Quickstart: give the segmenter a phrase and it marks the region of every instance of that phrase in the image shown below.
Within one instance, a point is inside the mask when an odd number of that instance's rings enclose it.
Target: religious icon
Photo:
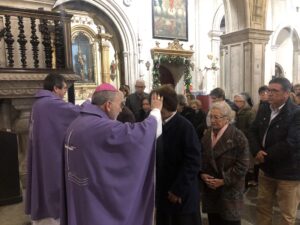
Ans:
[[[86,56],[82,54],[81,50],[79,48],[78,55],[78,63],[80,67],[80,74],[83,80],[84,78],[85,80],[85,74],[84,76],[85,67],[84,69],[86,61]]]
[[[74,71],[78,76],[79,74],[81,78],[80,82],[85,82],[89,83],[95,81],[94,72],[93,51],[93,49],[90,43],[89,39],[84,33],[80,32],[73,42],[72,45],[73,61]]]

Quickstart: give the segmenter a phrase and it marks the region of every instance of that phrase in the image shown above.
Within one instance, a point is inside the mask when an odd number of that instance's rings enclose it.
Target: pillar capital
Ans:
[[[222,41],[223,46],[224,45],[227,45],[244,42],[256,42],[265,43],[265,44],[269,41],[270,35],[271,35],[273,31],[264,30],[249,28],[246,29],[230,33],[223,35],[220,36]]]

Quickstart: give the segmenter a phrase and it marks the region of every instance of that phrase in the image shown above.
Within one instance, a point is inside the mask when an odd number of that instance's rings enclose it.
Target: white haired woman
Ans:
[[[208,124],[210,127],[205,134],[202,140],[203,152],[203,167],[200,176],[204,183],[203,194],[203,212],[208,214],[209,225],[241,225],[241,210],[243,203],[243,198],[244,182],[249,163],[249,153],[248,142],[243,133],[234,126],[230,124],[234,114],[228,104],[224,102],[215,102],[212,106],[208,114],[210,124]]]
[[[242,131],[248,140],[249,140],[250,130],[251,125],[255,118],[256,114],[254,110],[253,111],[249,102],[252,102],[251,97],[246,93],[242,93],[240,94],[236,94],[234,97],[234,102],[238,109],[238,110],[236,114],[236,121],[235,126]],[[254,160],[252,156],[251,155],[250,163],[250,167],[248,172],[246,176],[246,183],[245,181],[246,188],[257,185],[258,170],[258,166],[254,166]]]

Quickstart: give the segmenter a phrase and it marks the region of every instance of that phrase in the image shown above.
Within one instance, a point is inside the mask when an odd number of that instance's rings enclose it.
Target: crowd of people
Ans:
[[[273,225],[273,209],[276,204],[280,208],[280,225],[294,225],[300,198],[300,111],[298,98],[300,94],[300,85],[293,85],[285,78],[274,78],[266,85],[259,88],[258,93],[261,102],[254,104],[250,95],[245,92],[235,94],[232,100],[226,99],[224,89],[214,88],[210,93],[211,104],[207,112],[202,106],[201,101],[191,95],[178,94],[172,85],[163,85],[149,93],[145,93],[145,81],[137,80],[135,84],[135,93],[130,93],[129,85],[121,85],[118,91],[112,84],[104,83],[96,88],[91,99],[79,106],[63,101],[67,86],[64,76],[57,74],[49,74],[44,81],[43,90],[38,91],[31,113],[28,158],[28,171],[26,197],[26,213],[30,215],[34,225],[201,225],[201,213],[207,213],[209,225],[241,225],[241,217],[243,210],[243,196],[248,187],[258,186],[257,217],[257,225]]]

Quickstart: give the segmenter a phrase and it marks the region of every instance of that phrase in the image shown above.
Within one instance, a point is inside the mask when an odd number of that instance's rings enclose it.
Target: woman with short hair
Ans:
[[[230,124],[234,114],[228,104],[224,102],[215,102],[212,106],[208,114],[210,124],[208,124],[210,127],[205,134],[202,140],[203,154],[203,167],[200,175],[204,184],[203,193],[203,212],[208,213],[209,225],[241,225],[241,215],[243,200],[244,182],[249,163],[249,155],[248,142],[243,133],[234,126]]]

